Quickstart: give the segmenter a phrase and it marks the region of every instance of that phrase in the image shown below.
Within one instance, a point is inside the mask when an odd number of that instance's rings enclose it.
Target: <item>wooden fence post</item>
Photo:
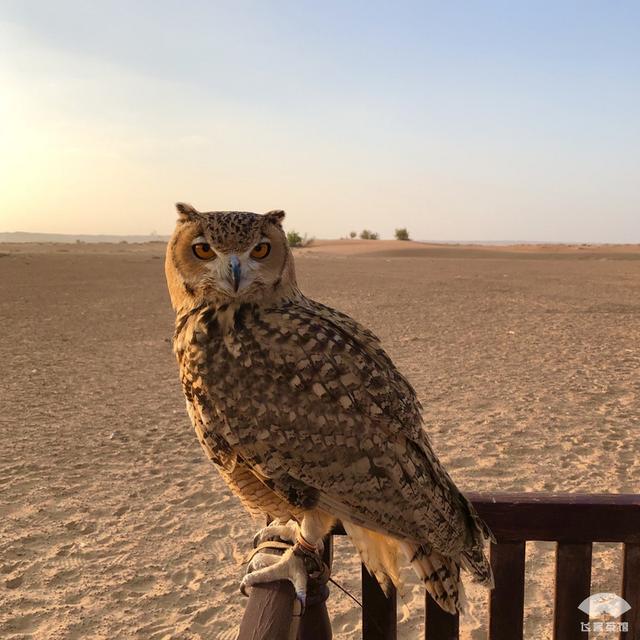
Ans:
[[[396,640],[397,624],[396,601],[397,597],[395,587],[390,587],[389,598],[385,595],[376,578],[370,574],[364,564],[361,569],[362,583],[362,622],[363,640]]]
[[[299,604],[296,603],[293,585],[288,581],[277,581],[277,582],[253,585],[249,593],[249,598],[241,624],[237,640],[295,640],[297,636],[297,630],[299,619]],[[294,604],[297,610],[294,616]]]
[[[300,618],[300,604],[295,598],[293,586],[288,580],[254,585],[249,592],[249,598],[236,640],[332,640],[332,630],[326,604],[328,590],[325,583],[320,584],[310,578],[307,591],[307,604],[304,614]],[[323,561],[331,568],[333,550],[332,539],[329,535],[324,542]]]

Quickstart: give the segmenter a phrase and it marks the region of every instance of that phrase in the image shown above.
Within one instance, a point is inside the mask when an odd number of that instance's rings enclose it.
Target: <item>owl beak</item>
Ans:
[[[231,272],[233,286],[234,292],[238,293],[237,292],[240,284],[241,276],[241,267],[239,257],[232,255],[229,260]]]

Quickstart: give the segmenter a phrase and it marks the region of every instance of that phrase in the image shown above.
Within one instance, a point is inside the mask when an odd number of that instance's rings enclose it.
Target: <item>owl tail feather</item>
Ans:
[[[343,519],[342,523],[347,534],[356,548],[361,558],[362,563],[366,566],[370,574],[375,577],[386,595],[389,595],[389,591],[392,585],[396,587],[400,596],[403,596],[404,591],[399,568],[400,547],[402,543],[383,534],[356,525]]]
[[[363,563],[371,575],[375,577],[383,590],[388,596],[391,585],[395,586],[401,599],[404,600],[405,591],[398,564],[409,561],[424,584],[426,589],[440,607],[446,611],[454,613],[463,609],[465,602],[464,590],[460,578],[460,564],[452,559],[430,550],[425,546],[404,542],[377,532],[356,525],[343,519],[342,522],[345,530],[357,549]]]
[[[466,507],[469,527],[472,533],[472,543],[462,552],[461,561],[462,566],[471,574],[473,582],[479,583],[490,588],[494,588],[494,581],[490,563],[485,553],[485,542],[488,541],[495,543],[497,540],[486,524],[479,516],[469,501],[465,497],[461,495],[463,502]]]
[[[493,575],[490,563],[481,547],[475,547],[464,552],[461,557],[462,566],[471,574],[473,582],[481,584],[491,589],[494,585]]]
[[[413,568],[424,584],[429,594],[442,609],[452,614],[465,609],[466,601],[463,585],[460,576],[460,564],[452,558],[444,556],[423,545],[418,545],[407,543],[401,543],[405,547],[405,552],[410,561]]]

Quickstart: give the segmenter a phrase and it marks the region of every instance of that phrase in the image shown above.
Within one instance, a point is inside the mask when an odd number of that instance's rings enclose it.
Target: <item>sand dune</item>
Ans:
[[[0,637],[15,640],[129,639],[160,640],[232,640],[244,603],[238,591],[242,560],[258,525],[247,516],[202,455],[187,418],[170,347],[173,319],[164,285],[162,263],[164,245],[0,245],[0,306],[4,323],[0,344],[0,434],[5,445],[0,453]],[[640,252],[638,247],[464,247],[378,241],[333,241],[296,251],[299,282],[306,293],[369,324],[418,391],[434,446],[462,489],[477,491],[535,490],[539,491],[640,492],[640,352]],[[553,545],[535,544],[528,547],[527,635],[537,640],[551,637]],[[619,589],[619,548],[596,544],[593,592]],[[359,611],[336,589],[329,600],[336,640],[359,638]],[[462,638],[485,637],[486,593],[471,589],[471,609],[462,619]],[[341,540],[337,544],[335,578],[358,594],[359,567],[351,549]],[[407,598],[411,614],[401,616],[400,638],[417,638],[422,625],[422,591],[414,583]]]
[[[640,245],[634,244],[605,245],[589,244],[494,244],[490,245],[474,244],[444,244],[409,241],[381,240],[339,239],[341,240],[315,240],[307,247],[295,250],[301,255],[312,256],[316,255],[354,257],[455,257],[463,259],[480,258],[523,258],[528,259],[569,258],[640,259]]]

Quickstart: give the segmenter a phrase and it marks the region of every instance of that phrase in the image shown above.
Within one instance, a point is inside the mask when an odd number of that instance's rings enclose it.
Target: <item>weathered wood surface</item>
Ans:
[[[488,524],[498,540],[541,540],[565,542],[640,542],[640,495],[618,494],[565,494],[519,493],[479,494],[469,493],[469,497],[479,513]]]
[[[299,606],[295,599],[295,594],[292,584],[286,580],[258,585],[251,588],[237,640],[332,640],[332,633],[330,621],[325,602],[309,605],[301,618],[294,614],[299,613]]]
[[[459,636],[459,616],[450,614],[442,610],[430,595],[426,592],[425,599],[425,640],[458,640]]]
[[[490,593],[489,602],[489,640],[523,640],[524,600],[525,541],[510,541],[491,545],[491,563],[494,575],[495,587]]]
[[[397,631],[397,611],[396,590],[392,588],[389,597],[385,596],[375,577],[371,576],[363,564],[361,568],[362,584],[362,640],[395,640]]]
[[[578,609],[578,605],[590,595],[592,548],[592,543],[558,543],[556,551],[554,626],[554,640],[585,640],[585,633],[581,627],[581,622],[587,623],[590,617]]]
[[[621,621],[628,623],[628,631],[620,633],[620,640],[640,640],[640,544],[636,543],[627,543],[624,549],[622,588],[622,596],[632,608],[622,616]]]
[[[332,640],[332,630],[329,615],[327,610],[326,601],[308,606],[303,615],[300,621],[298,632],[297,640]]]
[[[256,585],[250,589],[249,596],[237,640],[295,640],[297,635],[297,620],[293,621],[295,596],[293,585],[287,581],[278,581],[276,582]]]

